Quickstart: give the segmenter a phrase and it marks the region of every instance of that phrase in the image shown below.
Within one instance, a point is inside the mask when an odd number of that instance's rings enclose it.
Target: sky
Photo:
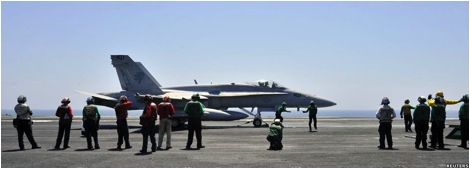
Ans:
[[[79,110],[84,106],[87,96],[73,91],[78,90],[90,92],[109,92],[121,90],[116,72],[111,63],[110,55],[125,54],[142,63],[162,86],[192,85],[195,78],[201,84],[214,83],[251,82],[261,79],[273,80],[293,90],[325,98],[337,103],[335,107],[324,108],[332,110],[370,110],[379,108],[382,97],[389,97],[392,107],[399,110],[405,99],[410,99],[412,104],[417,104],[417,97],[435,93],[439,90],[444,92],[445,98],[458,100],[469,91],[469,2],[255,2],[14,2],[2,1],[1,6],[1,109],[12,109],[17,103],[18,95],[26,95],[31,109],[56,109],[63,97],[70,97],[72,108]],[[456,106],[447,106],[451,110],[460,108]]]

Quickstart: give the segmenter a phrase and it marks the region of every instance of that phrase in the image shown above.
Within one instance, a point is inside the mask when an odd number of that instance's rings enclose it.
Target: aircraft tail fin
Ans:
[[[111,55],[112,64],[116,69],[118,75],[122,90],[142,93],[151,94],[160,94],[164,92],[160,88],[161,86],[155,79],[148,71],[140,62],[135,62],[127,55]]]

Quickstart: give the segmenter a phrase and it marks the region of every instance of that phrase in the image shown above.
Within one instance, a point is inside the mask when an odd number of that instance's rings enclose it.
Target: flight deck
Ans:
[[[34,117],[33,133],[35,140],[43,148],[32,150],[28,140],[24,138],[26,151],[18,151],[17,133],[11,122],[11,117],[3,116],[1,126],[1,167],[10,168],[40,168],[44,167],[53,168],[109,168],[184,168],[189,167],[220,168],[282,168],[301,167],[305,168],[354,167],[385,167],[390,168],[407,167],[436,167],[443,168],[451,166],[468,166],[469,160],[469,150],[457,147],[461,140],[445,139],[446,150],[418,150],[414,148],[414,133],[405,132],[404,124],[402,119],[396,119],[393,123],[392,133],[395,150],[377,150],[379,136],[378,129],[378,121],[373,118],[318,118],[318,132],[309,132],[307,118],[284,118],[284,149],[280,151],[267,151],[269,144],[266,138],[268,131],[267,127],[254,127],[247,119],[234,121],[204,121],[202,131],[204,148],[199,150],[184,150],[187,138],[187,129],[173,130],[172,135],[172,149],[158,151],[151,154],[139,154],[142,144],[142,136],[139,131],[138,117],[129,117],[130,135],[130,141],[133,148],[120,151],[116,150],[117,136],[116,125],[114,117],[103,117],[98,135],[101,149],[91,151],[86,149],[86,140],[80,133],[81,118],[77,118],[73,121],[70,139],[70,148],[65,150],[53,150],[58,130],[57,117]],[[451,130],[448,125],[459,124],[459,120],[446,120],[447,126],[443,134],[448,134]],[[265,118],[267,122],[273,119]],[[165,139],[162,147],[165,148]]]

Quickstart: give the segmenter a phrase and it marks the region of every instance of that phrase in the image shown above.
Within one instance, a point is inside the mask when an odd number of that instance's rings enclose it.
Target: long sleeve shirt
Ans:
[[[454,100],[444,99],[445,101],[445,105],[449,104],[450,105],[456,104],[460,102],[459,100]],[[435,105],[435,101],[434,99],[430,99],[427,101],[429,106],[433,106]]]
[[[190,118],[199,118],[203,116],[204,112],[204,105],[201,103],[197,101],[189,101],[185,106],[184,111],[188,116]]]
[[[281,115],[282,112],[289,112],[291,111],[287,111],[286,108],[286,107],[281,106],[277,109],[276,114],[277,115]]]
[[[123,103],[117,103],[115,107],[114,107],[116,115],[116,119],[120,120],[121,119],[126,119],[128,116],[128,110],[127,110],[132,104],[131,100]]]
[[[59,117],[59,123],[61,123],[67,121],[72,121],[73,116],[72,112],[72,108],[70,106],[66,105],[62,105],[58,107],[56,112],[56,116]]]
[[[416,108],[408,104],[406,104],[402,106],[400,112],[400,114],[401,116],[406,115],[411,115],[411,109],[415,109]]]
[[[394,109],[388,105],[384,105],[383,107],[379,108],[379,109],[376,114],[376,119],[377,117],[380,121],[381,122],[392,122],[392,118],[393,120],[396,116]]]
[[[152,120],[156,120],[157,112],[156,114],[157,108],[156,104],[152,102],[152,103],[146,105],[144,109],[143,114],[140,116],[143,118],[153,118],[151,117],[155,118]]]
[[[282,141],[283,135],[283,127],[279,124],[272,123],[269,128],[268,136],[273,137],[280,140],[281,141]]]
[[[20,103],[16,105],[15,108],[14,108],[17,115],[17,118],[23,120],[31,120],[31,115],[32,113],[29,106],[27,104],[23,103]]]
[[[304,110],[304,113],[309,112],[309,116],[311,117],[316,115],[318,111],[317,106],[315,105],[313,106],[309,106],[305,112]]]
[[[434,106],[432,106],[431,116],[431,120],[435,121],[444,122],[445,122],[446,116],[446,114],[445,105],[441,104],[434,104]]]
[[[469,103],[465,103],[463,104],[462,104],[459,110],[459,119],[462,120],[467,120],[468,122],[469,118]]]
[[[413,121],[424,121],[429,122],[430,116],[430,107],[427,105],[423,103],[416,106],[416,108],[413,113]]]
[[[175,110],[172,103],[168,102],[164,102],[160,103],[157,107],[157,113],[160,117],[160,119],[165,118],[171,119],[174,114],[175,114]]]
[[[88,105],[83,108],[82,115],[83,115],[82,118],[83,121],[90,120],[99,121],[100,119],[100,114],[98,109],[97,106],[90,104],[92,105]]]

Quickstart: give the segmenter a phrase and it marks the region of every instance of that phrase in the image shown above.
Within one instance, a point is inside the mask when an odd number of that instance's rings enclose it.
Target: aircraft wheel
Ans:
[[[172,119],[172,124],[171,122],[172,127],[176,127],[175,128],[180,126],[180,120],[176,119]]]
[[[261,119],[257,119],[259,118],[253,120],[253,124],[255,127],[259,127],[263,124],[262,123]]]

